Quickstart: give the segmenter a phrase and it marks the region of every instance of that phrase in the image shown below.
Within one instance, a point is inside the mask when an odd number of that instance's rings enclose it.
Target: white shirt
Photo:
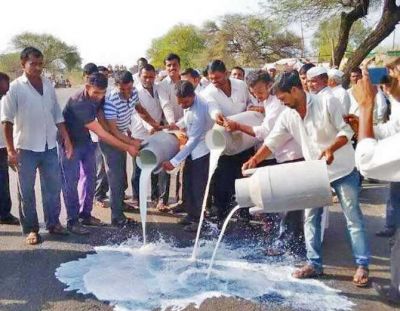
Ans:
[[[175,84],[168,75],[166,78],[161,81],[158,85],[159,87],[158,92],[160,100],[161,107],[164,113],[166,119],[169,124],[175,123],[183,117],[183,109],[178,105],[177,100],[175,93]]]
[[[57,124],[64,122],[61,109],[58,103],[54,88],[49,80],[42,78],[43,84],[43,95],[39,94],[36,89],[32,86],[27,77],[23,75],[11,82],[9,92],[2,98],[1,113],[1,121],[14,123],[14,143],[16,148],[38,152],[44,152],[47,144],[49,150],[56,147]]]
[[[131,120],[131,129],[132,137],[136,139],[140,139],[143,140],[147,138],[150,134],[150,130],[146,129],[144,125],[145,122],[141,119],[140,115],[138,114],[136,110],[134,110]]]
[[[141,84],[140,78],[139,76],[139,72],[138,72],[134,74],[133,75],[133,82],[135,87],[136,87]]]
[[[381,90],[378,87],[378,91],[375,98],[374,112],[373,116],[374,124],[380,123],[384,120],[385,114],[387,110],[387,106],[385,98]],[[347,90],[347,91],[349,95],[351,104],[350,107],[349,113],[354,115],[359,116],[359,106],[352,93],[352,88],[351,88]]]
[[[5,138],[3,132],[3,127],[0,121],[0,149],[5,148],[6,148]],[[0,100],[0,111],[1,113],[2,100]]]
[[[346,115],[349,113],[351,104],[349,95],[345,89],[340,85],[338,85],[336,86],[331,88],[331,89],[333,96],[337,98],[340,102],[343,108]]]
[[[158,123],[160,123],[162,118],[163,112],[161,108],[161,106],[158,92],[159,86],[157,85],[153,85],[153,97],[148,90],[143,87],[142,83],[141,83],[136,86],[136,88],[139,96],[139,100],[141,104],[147,111],[154,120]],[[148,123],[143,120],[142,120],[144,127],[149,131],[153,128]]]
[[[356,154],[355,154],[357,166],[363,176],[376,179],[394,182],[400,182],[400,132],[392,136],[382,140],[377,141],[376,139],[368,138],[359,141],[356,150]]]
[[[243,81],[236,79],[230,78],[231,86],[231,96],[229,97],[220,89],[216,87],[211,83],[202,91],[201,95],[208,103],[212,104],[213,108],[210,112],[213,119],[215,120],[217,114],[221,113],[226,117],[237,114],[246,110],[247,106],[250,102],[250,95],[248,91],[247,86]]]
[[[257,139],[263,142],[272,130],[278,117],[284,110],[289,109],[281,103],[277,97],[271,94],[265,101],[259,103],[264,107],[265,111],[265,116],[263,122],[260,126],[254,126],[253,129]],[[295,141],[293,137],[288,137],[288,140],[275,150],[273,155],[277,162],[280,163],[297,159],[302,158],[302,152],[301,148],[297,142]]]
[[[307,111],[303,120],[295,109],[286,109],[280,114],[272,131],[265,140],[264,143],[273,153],[287,140],[288,136],[292,136],[301,147],[303,156],[307,160],[316,160],[325,149],[332,145],[336,138],[340,136],[346,136],[348,140],[347,144],[343,146],[334,153],[334,160],[328,167],[328,172],[331,183],[332,182],[351,173],[355,166],[354,157],[354,151],[351,145],[351,140],[353,133],[349,125],[344,122],[342,115],[342,110],[341,106],[337,104],[337,99],[330,100],[324,103],[319,96],[307,93]]]
[[[192,106],[184,110],[184,116],[177,124],[181,129],[185,129],[188,140],[184,147],[170,161],[173,166],[176,167],[190,155],[193,160],[200,158],[208,154],[209,150],[205,142],[205,136],[208,130],[212,128],[214,122],[212,120],[209,113],[209,105],[198,96],[196,96]],[[193,191],[197,191],[194,188]]]

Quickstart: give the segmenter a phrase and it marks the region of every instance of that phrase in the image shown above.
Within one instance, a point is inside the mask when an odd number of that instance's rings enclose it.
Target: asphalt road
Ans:
[[[54,277],[55,269],[62,263],[81,258],[93,251],[94,246],[112,244],[124,241],[133,234],[140,235],[141,227],[136,228],[132,231],[118,230],[111,227],[93,228],[91,236],[85,237],[69,236],[58,238],[50,236],[43,230],[41,232],[45,242],[37,246],[27,246],[22,235],[19,227],[0,225],[0,311],[59,310],[111,310],[107,303],[99,301],[91,295],[85,295],[64,291],[65,286]],[[331,208],[330,225],[326,232],[324,246],[325,275],[321,280],[329,286],[338,289],[356,304],[353,310],[397,310],[393,306],[389,306],[381,302],[372,288],[360,289],[353,286],[351,282],[354,270],[350,247],[346,240],[344,217],[337,204]],[[374,233],[383,227],[384,205],[387,194],[387,184],[365,184],[361,194],[361,201],[372,251],[372,261],[370,272],[372,281],[389,282],[389,253],[388,240],[374,237]],[[180,226],[176,225],[177,217],[164,217],[153,213],[148,217],[150,241],[159,230],[167,237],[172,237],[184,244],[193,243],[194,235],[182,231]],[[272,305],[266,307],[243,300],[232,298],[215,298],[207,300],[200,306],[200,310],[238,310],[242,311],[259,310],[283,310],[280,306]],[[244,238],[248,235],[263,237],[261,229],[256,226],[251,231],[234,224],[228,230],[227,235],[235,236]],[[11,186],[14,215],[18,215],[15,174],[11,172]],[[111,218],[109,209],[94,208],[94,215],[109,223]],[[36,189],[39,220],[43,222],[39,181],[38,179]],[[61,103],[65,102],[66,98],[73,90],[58,90]],[[65,209],[63,205],[61,220],[65,224]],[[139,220],[139,215],[136,213],[130,215]],[[194,310],[193,306],[186,310]]]

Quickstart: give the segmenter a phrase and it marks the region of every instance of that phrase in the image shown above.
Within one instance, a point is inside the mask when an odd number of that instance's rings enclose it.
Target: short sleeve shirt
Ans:
[[[98,111],[101,107],[101,103],[98,103],[89,99],[84,91],[80,91],[69,99],[63,111],[63,115],[65,120],[65,124],[72,143],[74,146],[87,144],[92,142],[89,131],[85,126],[95,120]]]

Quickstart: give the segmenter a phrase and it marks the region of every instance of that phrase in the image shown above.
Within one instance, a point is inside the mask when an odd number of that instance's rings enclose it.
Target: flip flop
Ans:
[[[363,288],[367,287],[369,283],[369,269],[365,267],[361,266],[360,265],[357,269],[355,274],[353,278],[353,284],[358,287]],[[361,277],[358,279],[358,281],[356,277]]]

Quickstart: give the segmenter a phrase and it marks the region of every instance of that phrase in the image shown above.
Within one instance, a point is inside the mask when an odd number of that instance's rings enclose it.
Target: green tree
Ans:
[[[339,37],[340,18],[335,16],[335,18],[323,21],[319,25],[318,30],[315,32],[314,37],[312,44],[317,53],[319,57],[319,61],[332,61],[332,44],[336,47]],[[364,25],[363,21],[359,20],[353,24],[350,32],[348,46],[347,44],[346,54],[350,55],[349,53],[354,51],[363,41],[371,31],[370,27]]]
[[[62,69],[63,65],[68,71],[81,66],[81,58],[76,46],[71,46],[50,34],[38,34],[27,32],[15,36],[12,40],[12,43],[15,49],[22,49],[26,47],[31,46],[38,48],[44,54],[45,66],[47,69],[52,70]]]
[[[19,53],[9,53],[5,54],[0,54],[0,72],[2,72],[6,73],[13,79],[20,75],[22,72],[22,68],[20,62],[20,58]]]
[[[225,15],[218,21],[219,26],[214,22],[206,22],[202,30],[203,35],[206,39],[206,49],[203,53],[203,59],[222,58],[228,66],[239,65],[249,67],[256,67],[263,63],[275,61],[281,58],[299,56],[301,49],[301,41],[299,37],[293,33],[285,29],[283,25],[274,20],[267,20],[255,15],[249,15],[236,14],[232,15]]]
[[[352,67],[358,66],[367,55],[373,49],[393,31],[400,20],[400,7],[395,0],[303,0],[269,0],[265,6],[274,13],[278,14],[282,18],[299,22],[307,20],[309,24],[328,19],[336,16],[340,17],[340,22],[338,40],[334,50],[334,65],[339,66],[346,51],[349,42],[350,32],[355,22],[366,16],[370,10],[377,9],[382,13],[377,25],[365,38],[361,44],[357,47],[351,55],[344,68],[344,72],[348,73]]]
[[[164,68],[163,59],[170,53],[176,53],[181,59],[181,68],[192,67],[196,67],[198,64],[198,57],[205,47],[205,41],[198,28],[192,25],[186,25],[180,24],[175,26],[164,35],[153,40],[150,47],[147,51],[146,55],[150,58],[153,65],[158,68]]]

